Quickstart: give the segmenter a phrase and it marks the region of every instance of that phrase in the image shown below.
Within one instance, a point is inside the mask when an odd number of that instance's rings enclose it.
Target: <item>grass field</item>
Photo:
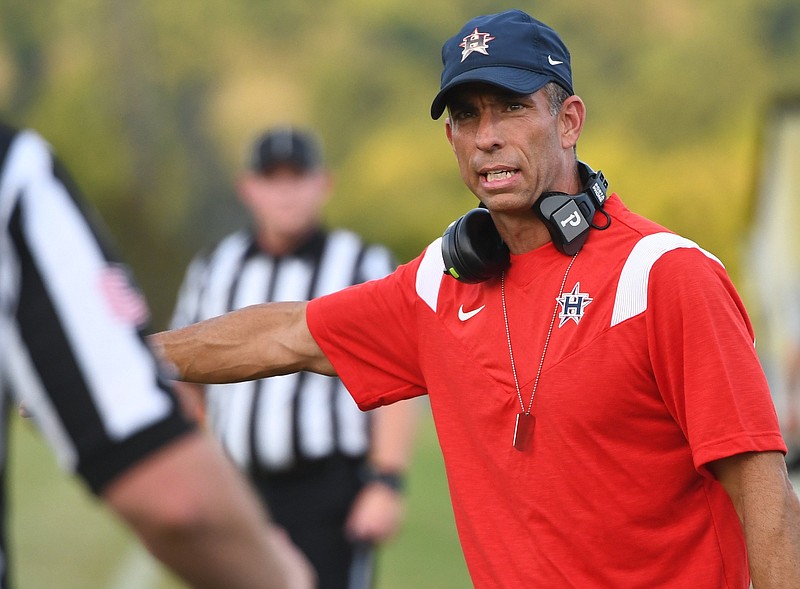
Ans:
[[[116,522],[108,511],[93,499],[75,479],[66,477],[57,469],[52,454],[29,423],[14,416],[11,427],[8,473],[9,501],[9,531],[13,586],[18,589],[173,589],[184,587],[167,573],[137,545],[129,532]],[[403,531],[380,553],[377,589],[465,589],[471,587],[456,536],[440,453],[430,417],[426,415],[421,425],[413,463],[408,482],[408,515]]]

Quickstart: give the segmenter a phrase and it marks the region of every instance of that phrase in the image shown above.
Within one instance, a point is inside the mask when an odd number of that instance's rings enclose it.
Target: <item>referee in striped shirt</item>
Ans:
[[[311,570],[299,552],[269,525],[260,503],[211,438],[205,435],[183,414],[144,339],[143,327],[149,311],[124,266],[114,259],[94,222],[47,143],[37,133],[0,124],[0,406],[4,414],[11,398],[21,405],[52,447],[63,469],[77,473],[90,489],[136,532],[152,553],[192,587],[227,589],[311,589]],[[9,587],[8,558],[0,529],[0,589]],[[0,437],[7,437],[5,413],[0,421]]]
[[[368,414],[360,411],[339,379],[310,373],[300,373],[257,381],[186,389],[184,396],[200,395],[205,421],[236,464],[249,476],[278,524],[283,526],[316,568],[320,589],[365,589],[372,586],[373,545],[394,534],[402,518],[402,483],[410,452],[416,413],[412,403],[399,403]],[[254,142],[248,166],[237,184],[237,195],[252,217],[253,227],[227,236],[214,249],[190,262],[178,299],[171,327],[177,328],[253,304],[276,301],[306,300],[390,273],[396,265],[386,247],[366,244],[358,235],[346,230],[324,230],[321,211],[331,192],[332,178],[324,164],[319,139],[309,130],[293,127],[279,127],[268,130]]]

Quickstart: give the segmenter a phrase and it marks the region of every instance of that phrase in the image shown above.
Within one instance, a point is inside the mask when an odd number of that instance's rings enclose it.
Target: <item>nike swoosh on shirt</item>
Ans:
[[[563,63],[563,61],[555,60],[549,55],[548,56],[548,61],[550,64],[551,65],[558,65]]]
[[[484,305],[471,311],[465,312],[462,304],[458,311],[458,316],[461,321],[466,321],[473,317],[481,311],[486,306]]]

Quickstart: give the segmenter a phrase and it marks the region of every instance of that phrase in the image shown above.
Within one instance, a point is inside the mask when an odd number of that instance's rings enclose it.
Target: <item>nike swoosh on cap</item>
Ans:
[[[563,61],[555,60],[549,55],[548,56],[548,61],[550,64],[551,65],[556,65],[563,64]]]
[[[462,304],[458,311],[458,316],[461,321],[466,321],[478,314],[485,306],[485,304],[471,311],[465,312]]]

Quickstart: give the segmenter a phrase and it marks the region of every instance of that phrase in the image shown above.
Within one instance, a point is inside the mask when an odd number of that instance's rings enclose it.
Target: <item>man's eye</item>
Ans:
[[[523,107],[523,105],[519,103],[511,103],[508,105],[508,109],[512,111],[521,110]]]

